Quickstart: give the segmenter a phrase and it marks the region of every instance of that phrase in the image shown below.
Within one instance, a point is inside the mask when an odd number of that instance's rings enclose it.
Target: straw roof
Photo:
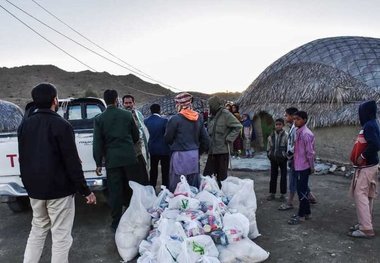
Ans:
[[[276,117],[283,116],[285,108],[294,106],[301,110],[307,111],[309,115],[309,126],[314,127],[323,127],[341,125],[358,125],[358,105],[363,101],[371,99],[380,101],[380,39],[372,39],[357,37],[342,37],[340,38],[331,38],[313,41],[290,52],[269,66],[247,89],[238,100],[241,111],[256,114],[266,112]],[[372,45],[377,43],[377,49]]]

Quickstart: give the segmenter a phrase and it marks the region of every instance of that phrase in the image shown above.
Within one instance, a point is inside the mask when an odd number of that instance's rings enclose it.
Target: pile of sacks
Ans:
[[[130,182],[133,194],[129,207],[122,217],[116,232],[115,239],[118,250],[124,261],[130,261],[140,253],[137,263],[191,263],[196,262],[202,263],[263,262],[270,254],[250,240],[260,235],[257,226],[255,214],[257,208],[253,180],[228,177],[222,184],[222,189],[219,188],[215,179],[210,177],[202,177],[200,189],[190,186],[183,175],[173,194],[164,187],[157,197],[152,186],[143,186],[134,182]]]

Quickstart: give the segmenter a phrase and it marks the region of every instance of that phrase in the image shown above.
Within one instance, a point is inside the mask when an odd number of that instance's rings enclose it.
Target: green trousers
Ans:
[[[116,229],[118,225],[123,212],[123,205],[128,208],[132,195],[132,190],[129,186],[129,181],[134,181],[140,184],[144,185],[148,185],[148,180],[147,176],[141,174],[141,167],[139,163],[134,164],[136,165],[132,165],[121,167],[111,168],[107,168],[107,184],[109,196],[108,196],[111,209],[112,222],[111,227]]]

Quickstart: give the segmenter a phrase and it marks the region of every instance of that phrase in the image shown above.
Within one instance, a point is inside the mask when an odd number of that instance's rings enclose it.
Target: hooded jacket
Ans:
[[[379,162],[378,154],[377,154],[380,149],[380,132],[378,124],[376,118],[377,106],[375,101],[368,101],[363,103],[359,107],[359,117],[360,123],[363,129],[363,134],[366,141],[367,145],[362,154],[363,159],[365,159],[367,166],[374,165],[378,164]]]
[[[226,109],[224,109],[221,101],[218,96],[213,96],[208,100],[210,108],[210,111],[212,115],[209,119],[208,126],[208,132],[210,136],[211,140],[209,151],[209,154],[224,154],[228,153],[228,143],[232,143],[237,137],[242,129],[242,125],[236,117]]]

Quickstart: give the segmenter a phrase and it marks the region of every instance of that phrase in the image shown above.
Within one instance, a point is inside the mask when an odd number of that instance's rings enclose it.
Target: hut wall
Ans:
[[[253,120],[253,127],[255,131],[256,135],[256,139],[253,142],[253,149],[256,151],[260,151],[264,150],[264,142],[262,130],[261,121],[261,117],[258,115],[256,115]]]
[[[312,130],[315,136],[316,155],[323,160],[326,160],[341,163],[349,163],[349,157],[355,140],[361,127],[355,126],[337,126],[333,127],[316,128]]]

